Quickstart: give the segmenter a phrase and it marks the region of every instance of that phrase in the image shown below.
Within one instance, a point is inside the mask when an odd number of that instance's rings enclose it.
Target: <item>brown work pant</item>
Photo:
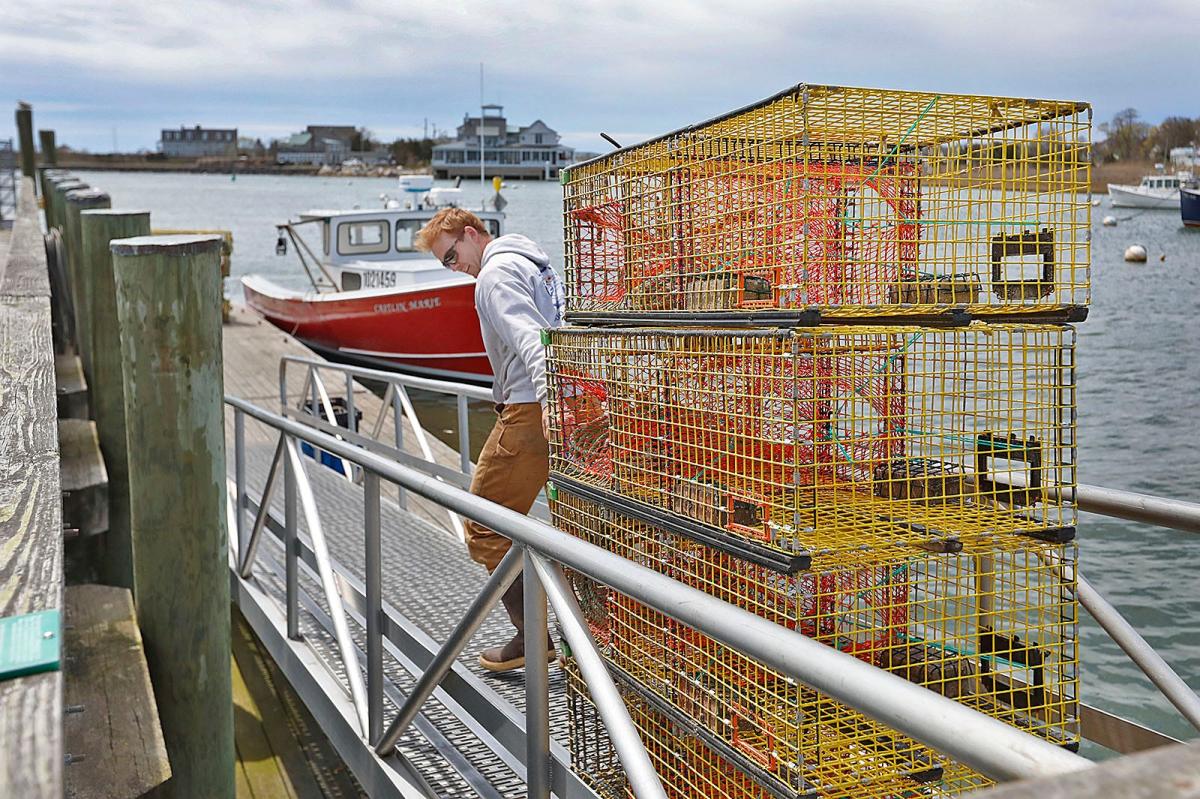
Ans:
[[[521,513],[527,513],[548,479],[548,444],[542,431],[541,406],[537,403],[520,403],[499,406],[499,416],[483,448],[475,470],[471,486],[472,493]],[[471,558],[485,566],[491,574],[511,547],[511,540],[473,521],[465,520],[466,524],[467,547]]]

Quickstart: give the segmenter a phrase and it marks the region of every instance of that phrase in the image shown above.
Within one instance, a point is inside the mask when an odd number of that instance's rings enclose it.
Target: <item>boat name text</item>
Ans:
[[[406,312],[417,310],[429,310],[439,307],[441,303],[441,297],[430,297],[421,299],[403,302],[387,303],[376,304],[373,310],[377,313],[383,313]]]

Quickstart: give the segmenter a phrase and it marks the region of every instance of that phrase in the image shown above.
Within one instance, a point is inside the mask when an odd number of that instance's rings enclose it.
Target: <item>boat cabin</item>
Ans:
[[[440,208],[419,206],[415,208],[392,208],[372,210],[315,210],[302,214],[300,221],[280,228],[288,230],[299,249],[303,246],[297,239],[295,228],[301,225],[316,225],[321,231],[320,253],[317,259],[322,279],[313,280],[318,288],[343,292],[400,289],[417,284],[445,280],[453,275],[469,282],[469,277],[448,271],[428,253],[417,250],[415,244],[416,234]],[[493,238],[502,235],[504,214],[496,211],[472,211],[484,222]]]
[[[1179,176],[1152,175],[1150,176],[1144,176],[1141,182],[1141,188],[1161,190],[1179,190],[1181,183]]]

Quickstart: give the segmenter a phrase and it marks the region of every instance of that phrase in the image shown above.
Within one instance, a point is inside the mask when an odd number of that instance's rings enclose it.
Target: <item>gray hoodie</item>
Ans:
[[[495,239],[485,248],[474,294],[485,349],[494,374],[493,395],[496,402],[508,404],[537,402],[546,403],[545,353],[541,338],[541,330],[561,325],[564,303],[561,281],[550,265],[550,258],[537,244],[522,235],[510,234]]]

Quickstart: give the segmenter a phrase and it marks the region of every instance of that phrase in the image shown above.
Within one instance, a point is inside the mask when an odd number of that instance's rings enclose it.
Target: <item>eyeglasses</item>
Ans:
[[[458,257],[456,250],[457,243],[461,242],[465,233],[465,229],[455,240],[451,247],[447,249],[441,260],[443,267],[450,269],[457,263]]]

